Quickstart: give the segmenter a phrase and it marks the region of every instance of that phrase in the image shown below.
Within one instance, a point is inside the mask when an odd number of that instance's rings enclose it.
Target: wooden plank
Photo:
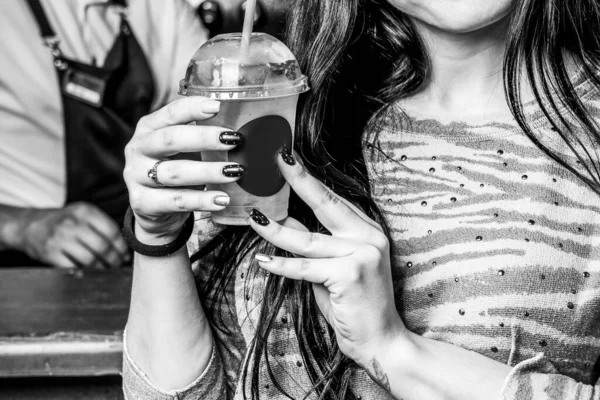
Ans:
[[[122,350],[122,332],[127,318],[131,281],[131,269],[100,271],[69,271],[53,269],[35,268],[17,269],[0,269],[0,377],[31,376],[92,376],[118,374],[121,370]]]

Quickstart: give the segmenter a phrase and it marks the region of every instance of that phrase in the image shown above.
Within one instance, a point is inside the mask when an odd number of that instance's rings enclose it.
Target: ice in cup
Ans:
[[[300,71],[296,58],[282,42],[265,33],[252,33],[247,51],[241,52],[242,37],[240,33],[217,35],[198,49],[189,63],[185,78],[180,83],[179,94],[187,96],[202,96],[221,101],[221,108],[218,116],[206,121],[197,121],[196,125],[216,125],[242,134],[244,142],[231,151],[207,151],[201,153],[202,161],[242,163],[246,170],[242,178],[234,184],[207,184],[207,190],[218,190],[226,192],[231,198],[229,206],[222,211],[211,213],[214,223],[229,225],[249,225],[249,211],[254,207],[277,222],[288,216],[289,186],[283,178],[276,164],[278,152],[284,145],[292,150],[298,95],[309,90],[307,79]]]

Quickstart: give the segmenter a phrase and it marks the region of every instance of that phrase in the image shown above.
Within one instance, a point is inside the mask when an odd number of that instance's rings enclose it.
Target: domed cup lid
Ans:
[[[247,53],[242,55],[241,47],[242,35],[238,33],[230,33],[216,36],[201,46],[193,56],[187,68],[185,77],[180,83],[179,94],[187,96],[203,96],[223,101],[232,100],[248,100],[265,99],[288,96],[303,93],[309,90],[307,77],[302,74],[295,57],[285,44],[270,35],[263,33],[252,33]]]

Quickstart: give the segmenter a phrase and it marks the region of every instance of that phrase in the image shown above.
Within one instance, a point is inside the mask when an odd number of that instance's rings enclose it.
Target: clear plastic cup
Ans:
[[[226,192],[231,198],[229,206],[222,211],[211,213],[214,223],[229,225],[249,225],[249,211],[255,207],[273,220],[280,221],[288,216],[289,186],[281,175],[276,163],[279,150],[284,146],[292,150],[298,95],[309,90],[307,79],[301,72],[295,57],[284,44],[272,36],[262,33],[252,33],[247,56],[241,54],[241,34],[235,33],[216,36],[198,49],[187,68],[185,79],[180,82],[179,94],[187,96],[202,96],[221,101],[221,108],[218,115],[208,121],[197,121],[196,125],[216,125],[242,134],[243,143],[231,151],[208,151],[200,153],[203,161],[232,162],[242,164],[246,170],[242,178],[234,184],[207,184],[207,190],[218,190]]]

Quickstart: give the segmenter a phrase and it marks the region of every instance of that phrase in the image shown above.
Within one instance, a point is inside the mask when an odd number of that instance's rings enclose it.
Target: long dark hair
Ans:
[[[310,172],[339,194],[354,203],[389,232],[383,215],[371,197],[362,147],[376,151],[378,143],[365,143],[364,131],[385,116],[391,104],[415,92],[426,81],[428,74],[428,59],[425,48],[410,19],[384,0],[298,0],[292,5],[288,26],[288,44],[298,59],[302,70],[309,77],[312,90],[301,98],[298,108],[295,147]],[[514,3],[508,35],[504,71],[505,88],[512,112],[525,133],[551,157],[600,193],[600,177],[598,157],[580,138],[586,137],[598,144],[599,129],[575,92],[566,65],[566,53],[595,85],[599,84],[595,74],[600,56],[600,8],[595,0],[521,0]],[[319,399],[357,399],[348,386],[355,365],[340,352],[330,331],[319,322],[320,313],[313,296],[311,285],[270,275],[267,280],[256,335],[248,350],[251,354],[240,370],[245,388],[249,382],[250,394],[244,389],[244,398],[259,399],[259,364],[264,363],[276,388],[290,398],[271,371],[267,342],[277,315],[285,301],[290,314],[304,365],[314,385],[312,392],[318,394]],[[224,302],[225,288],[232,283],[237,267],[244,258],[257,251],[286,255],[259,238],[248,228],[230,227],[197,254],[197,259],[215,249],[214,267],[201,298],[216,329],[228,330],[213,306]],[[582,175],[562,157],[552,152],[528,125],[521,99],[521,86],[525,78],[529,80],[538,103],[557,133],[585,166],[587,173]],[[324,231],[313,214],[296,196],[292,195],[289,214],[314,231]]]

